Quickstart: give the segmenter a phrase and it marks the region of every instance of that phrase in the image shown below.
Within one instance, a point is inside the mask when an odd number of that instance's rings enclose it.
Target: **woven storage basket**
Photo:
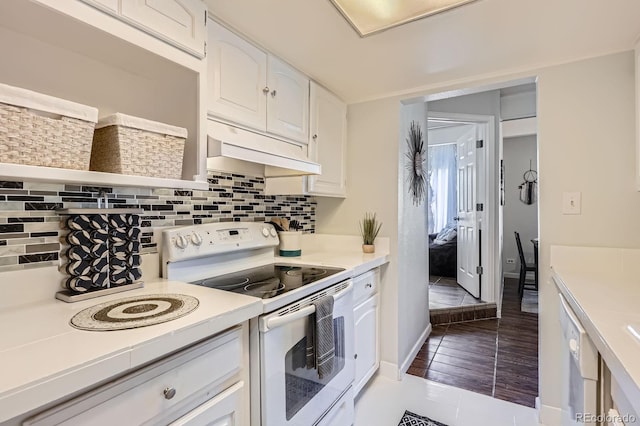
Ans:
[[[89,170],[91,143],[98,112],[95,108],[64,100],[8,85],[0,84],[0,162],[81,170]]]
[[[182,173],[184,146],[187,135],[187,129],[117,113],[99,121],[94,134],[91,158],[91,170],[123,174],[176,179],[181,179]]]

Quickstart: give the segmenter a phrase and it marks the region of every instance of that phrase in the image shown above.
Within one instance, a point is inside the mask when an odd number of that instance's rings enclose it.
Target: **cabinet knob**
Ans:
[[[356,354],[354,354],[354,359],[357,359],[358,355]]]
[[[278,91],[274,90],[272,91],[271,92],[271,96],[274,97],[276,96],[277,92]]]
[[[267,87],[266,86],[263,90],[264,95],[265,94],[268,94],[270,91],[271,90]]]
[[[311,137],[315,140],[317,140],[318,136],[319,135],[315,134]]]
[[[175,388],[171,387],[172,388],[166,387],[163,392],[165,399],[169,400],[173,398],[176,394],[176,392]]]
[[[365,288],[372,288],[372,284],[371,283],[367,283],[365,286]]]

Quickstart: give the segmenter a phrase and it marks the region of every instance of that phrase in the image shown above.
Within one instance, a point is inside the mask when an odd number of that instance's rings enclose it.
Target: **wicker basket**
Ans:
[[[97,109],[23,89],[0,84],[0,162],[81,170],[89,170],[91,142],[97,117]]]
[[[94,134],[91,158],[91,170],[123,174],[176,179],[181,179],[184,147],[187,134],[186,129],[147,120],[118,113],[100,120]]]

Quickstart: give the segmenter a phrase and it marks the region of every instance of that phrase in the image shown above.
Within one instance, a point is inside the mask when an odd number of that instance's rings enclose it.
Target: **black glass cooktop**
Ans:
[[[325,267],[282,264],[271,264],[264,266],[240,271],[194,282],[194,284],[202,285],[207,287],[236,292],[266,299],[274,297],[320,280],[343,271],[341,268],[329,268]]]

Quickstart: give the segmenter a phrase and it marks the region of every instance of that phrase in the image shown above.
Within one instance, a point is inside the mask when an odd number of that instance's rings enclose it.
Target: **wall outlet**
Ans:
[[[511,258],[507,258],[506,261],[507,264],[515,264],[515,259]]]

